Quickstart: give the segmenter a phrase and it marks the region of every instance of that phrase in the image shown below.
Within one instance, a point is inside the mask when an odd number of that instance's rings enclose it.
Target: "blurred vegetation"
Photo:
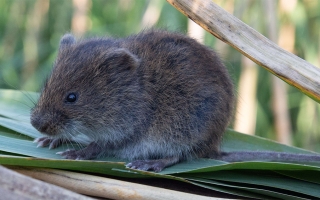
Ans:
[[[56,55],[60,37],[67,32],[73,32],[77,37],[96,36],[110,36],[121,37],[136,33],[148,27],[159,27],[188,34],[189,20],[163,0],[93,0],[0,0],[0,88],[10,88],[34,91],[38,91],[47,75],[49,74]],[[266,19],[275,15],[272,26],[276,28],[277,42],[280,46],[306,60],[319,68],[320,62],[319,50],[320,46],[320,0],[283,0],[275,1],[275,10],[267,9],[264,0],[213,0],[219,5],[236,16],[267,37],[269,37],[270,23]],[[253,90],[254,97],[249,105],[254,118],[250,118],[251,128],[257,135],[277,140],[273,104],[283,98],[288,103],[283,110],[289,114],[289,119],[286,123],[291,137],[287,143],[312,150],[320,151],[320,123],[318,123],[320,116],[320,106],[309,98],[290,86],[285,86],[284,97],[278,97],[273,100],[272,75],[265,70],[251,63],[254,69],[251,76],[257,76],[256,80],[252,78],[243,87],[254,85]],[[234,81],[237,91],[239,91],[238,85],[245,68],[242,55],[206,32],[202,37],[205,44],[213,48],[220,54]],[[242,111],[236,115],[236,120],[243,124],[249,121],[245,116],[247,111]],[[244,97],[246,93],[239,94],[239,103],[248,104]]]

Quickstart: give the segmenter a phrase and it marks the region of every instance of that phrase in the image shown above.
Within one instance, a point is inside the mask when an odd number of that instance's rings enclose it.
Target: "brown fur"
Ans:
[[[129,167],[139,169],[160,171],[165,167],[180,161],[199,157],[218,156],[222,136],[231,118],[234,103],[233,86],[226,69],[214,51],[202,45],[190,38],[177,33],[155,30],[150,30],[123,39],[105,38],[98,38],[76,41],[71,35],[67,34],[61,39],[59,53],[51,74],[44,86],[38,103],[32,111],[31,120],[32,125],[40,131],[49,136],[37,140],[40,146],[50,145],[51,149],[66,141],[73,140],[79,135],[86,135],[89,139],[90,145],[82,151],[69,150],[61,153],[65,158],[76,159],[92,159],[101,154],[133,160]],[[78,97],[76,102],[72,103],[65,101],[69,93],[74,93]]]

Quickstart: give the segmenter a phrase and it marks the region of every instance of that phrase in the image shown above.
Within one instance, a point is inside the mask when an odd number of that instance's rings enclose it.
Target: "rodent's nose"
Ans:
[[[39,117],[32,116],[31,118],[31,122],[32,126],[38,130],[39,132],[43,133],[47,133],[48,131],[49,123],[45,120],[43,118]]]

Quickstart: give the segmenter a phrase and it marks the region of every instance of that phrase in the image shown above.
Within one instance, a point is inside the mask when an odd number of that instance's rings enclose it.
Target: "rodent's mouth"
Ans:
[[[60,131],[57,130],[59,130],[57,126],[53,126],[48,123],[41,124],[40,122],[33,120],[31,120],[31,123],[34,128],[38,130],[41,134],[52,137],[52,136],[56,136],[61,135]]]

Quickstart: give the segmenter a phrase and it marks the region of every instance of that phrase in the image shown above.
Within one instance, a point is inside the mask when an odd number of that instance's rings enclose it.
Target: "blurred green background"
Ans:
[[[320,109],[319,105],[296,89],[287,85],[247,59],[230,47],[198,27],[164,0],[31,0],[0,0],[0,88],[7,88],[32,91],[39,91],[43,82],[51,70],[57,51],[60,37],[67,32],[72,32],[78,37],[101,36],[121,37],[136,33],[149,27],[159,27],[188,34],[214,49],[220,54],[234,81],[238,97],[238,102],[234,122],[232,122],[231,127],[241,132],[262,136],[284,143],[320,152],[320,125],[319,120]],[[320,1],[316,0],[214,0],[214,2],[287,50],[306,60],[318,68],[320,64],[320,57],[319,53],[320,43]]]

